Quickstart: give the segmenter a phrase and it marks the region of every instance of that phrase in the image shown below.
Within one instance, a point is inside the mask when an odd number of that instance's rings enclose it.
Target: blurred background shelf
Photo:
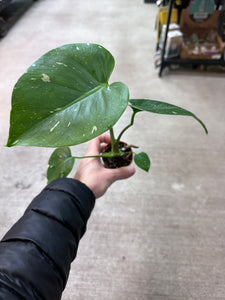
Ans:
[[[168,9],[166,24],[165,36],[162,48],[159,50],[159,45],[157,40],[157,46],[156,48],[159,54],[160,58],[160,63],[158,63],[159,67],[159,77],[160,77],[168,73],[169,70],[174,68],[174,69],[182,67],[194,69],[201,67],[201,69],[205,68],[206,69],[210,66],[214,67],[218,66],[222,70],[224,70],[225,64],[225,50],[223,49],[219,59],[214,59],[200,58],[202,59],[194,58],[183,58],[179,56],[172,58],[167,58],[165,54],[166,52],[167,43],[169,30],[169,26],[171,22],[173,9],[178,1],[174,0],[167,1]],[[224,7],[224,0],[216,0],[215,3],[215,10],[219,10],[222,6]],[[184,8],[178,9],[178,25],[180,22],[180,16],[182,9],[186,8],[186,3],[184,0]],[[223,16],[224,8],[220,11],[220,17]],[[222,23],[220,20],[220,29],[222,28]],[[224,42],[225,41],[221,41],[223,46]],[[218,31],[222,31],[220,30],[217,28]],[[219,32],[221,35],[222,36],[221,32]]]

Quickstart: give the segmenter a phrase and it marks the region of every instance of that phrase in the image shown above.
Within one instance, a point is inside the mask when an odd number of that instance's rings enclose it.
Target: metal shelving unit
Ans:
[[[159,77],[161,77],[164,70],[164,69],[169,67],[172,65],[188,66],[188,65],[192,66],[193,69],[200,65],[209,66],[215,65],[220,66],[224,66],[225,68],[225,60],[221,59],[190,59],[170,58],[165,58],[165,54],[167,39],[172,10],[173,6],[174,6],[175,0],[170,0],[169,5],[167,21],[166,28],[165,37],[161,54],[161,62],[159,70]],[[218,4],[216,9],[218,9],[220,5],[221,4]]]

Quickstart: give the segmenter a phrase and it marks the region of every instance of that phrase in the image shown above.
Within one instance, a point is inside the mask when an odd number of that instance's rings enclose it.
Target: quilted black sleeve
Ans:
[[[55,300],[60,299],[68,278],[71,263],[74,259],[76,255],[79,241],[85,232],[87,222],[95,203],[95,199],[94,195],[90,189],[80,182],[73,179],[63,178],[54,181],[47,186],[30,204],[22,217],[7,233],[3,238],[0,244],[0,299],[43,299]]]

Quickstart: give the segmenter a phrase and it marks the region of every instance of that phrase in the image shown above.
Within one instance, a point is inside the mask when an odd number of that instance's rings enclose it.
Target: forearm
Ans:
[[[0,281],[10,289],[13,289],[24,297],[29,297],[33,299],[40,297],[44,299],[59,299],[67,281],[71,262],[75,258],[79,241],[86,229],[86,224],[89,217],[94,206],[95,198],[91,190],[87,188],[84,184],[72,179],[61,179],[51,183],[34,199],[25,212],[23,216],[9,231],[3,239],[0,245]]]

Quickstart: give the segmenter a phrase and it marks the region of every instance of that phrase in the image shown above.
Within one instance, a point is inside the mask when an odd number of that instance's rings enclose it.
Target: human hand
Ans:
[[[101,161],[99,157],[95,157],[93,158],[85,158],[80,161],[77,171],[74,178],[82,182],[88,186],[93,192],[96,198],[98,198],[102,196],[110,185],[117,180],[124,179],[131,177],[135,172],[135,168],[131,165],[126,167],[122,167],[117,169],[111,169],[105,168]],[[86,156],[98,155],[102,152],[106,145],[111,142],[110,136],[104,134],[90,141],[86,154]]]

